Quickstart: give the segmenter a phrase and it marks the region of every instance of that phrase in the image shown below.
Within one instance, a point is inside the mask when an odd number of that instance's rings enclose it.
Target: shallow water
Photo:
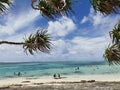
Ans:
[[[7,78],[19,77],[16,75],[14,75],[14,73],[18,74],[18,72],[21,72],[21,76],[24,77],[35,77],[40,76],[53,75],[55,73],[59,73],[63,75],[83,75],[100,74],[120,74],[120,66],[115,65],[109,66],[107,63],[103,62],[80,62],[74,61],[76,62],[70,61],[72,62],[68,61],[70,62],[34,62],[18,63],[0,63],[0,79]]]

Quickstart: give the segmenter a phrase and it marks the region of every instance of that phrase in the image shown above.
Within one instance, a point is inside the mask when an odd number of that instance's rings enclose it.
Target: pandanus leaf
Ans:
[[[26,37],[25,44],[23,46],[24,49],[27,54],[28,54],[28,52],[33,55],[34,53],[40,51],[45,53],[49,53],[50,51],[52,46],[51,45],[51,40],[49,34],[48,35],[46,30],[39,30],[34,34],[30,34],[30,35],[27,39]]]
[[[91,4],[92,4],[93,8],[96,12],[99,12],[103,14],[108,14],[106,15],[113,13],[120,14],[120,9],[119,11],[120,5],[120,0],[90,0]]]
[[[120,64],[120,22],[119,20],[118,25],[117,23],[112,31],[110,31],[110,36],[112,40],[112,44],[113,45],[109,46],[108,47],[105,51],[104,55],[105,61],[106,59],[109,63],[110,64]]]
[[[116,24],[113,30],[109,32],[110,34],[111,40],[112,38],[112,43],[118,44],[119,42],[120,44],[120,22],[119,20],[118,24]]]
[[[37,7],[35,7],[33,6],[33,2],[36,2],[32,0],[32,5],[33,9],[40,10],[41,14],[46,17],[53,19],[56,17],[63,16],[64,15],[68,15],[71,11],[73,14],[72,6],[73,2],[70,1],[72,0],[39,0],[38,3]]]
[[[108,64],[120,64],[120,47],[119,46],[114,44],[115,45],[110,46],[107,48],[106,49],[104,55],[103,55],[105,59],[106,60],[110,63]]]
[[[10,0],[0,0],[0,14],[7,11],[7,9],[6,5],[11,6],[12,5],[12,1]]]

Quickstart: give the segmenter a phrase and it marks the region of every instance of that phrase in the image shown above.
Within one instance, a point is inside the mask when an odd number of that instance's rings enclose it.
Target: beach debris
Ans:
[[[89,80],[86,82],[90,82],[91,83],[96,81],[94,80]]]
[[[13,84],[9,86],[13,87],[20,87],[24,85],[21,84]]]
[[[41,85],[45,83],[43,83],[33,83],[33,85]]]
[[[81,80],[81,83],[91,82],[89,83],[95,82],[95,80],[87,80],[89,81],[85,80]]]
[[[0,90],[5,89],[11,88],[8,86],[2,86],[4,87],[0,87]]]
[[[30,81],[23,81],[20,83],[30,83]]]
[[[84,80],[81,80],[81,83],[86,83],[88,81]]]

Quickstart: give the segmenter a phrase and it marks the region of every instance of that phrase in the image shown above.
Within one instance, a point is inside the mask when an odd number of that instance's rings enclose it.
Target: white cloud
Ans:
[[[44,55],[41,57],[45,60],[64,60],[62,61],[67,60],[97,60],[95,61],[103,60],[103,56],[102,58],[105,49],[107,46],[109,42],[109,39],[108,41],[107,37],[104,36],[95,38],[83,37],[78,36],[76,37],[75,37],[71,40],[67,40],[59,39],[53,42],[55,46],[54,51],[49,55]]]
[[[83,24],[88,22],[88,23],[92,25],[89,26],[85,28],[91,31],[89,32],[95,32],[97,36],[97,34],[103,35],[106,34],[111,30],[112,30],[112,29],[114,26],[118,21],[119,19],[120,21],[120,16],[116,14],[117,15],[108,15],[106,16],[99,13],[95,13],[92,7],[90,10],[90,14],[89,12],[88,16],[84,16],[80,23]]]
[[[38,18],[38,15],[40,18],[39,14],[40,16],[39,12],[31,10],[30,11],[24,12],[22,12],[18,15],[13,14],[9,14],[4,18],[6,18],[5,22],[6,21],[4,25],[1,25],[0,23],[0,30],[1,28],[0,33],[1,35],[6,34],[12,35],[13,34],[17,31],[20,30],[20,29],[30,25],[30,23],[31,23]]]
[[[63,17],[57,21],[52,21],[48,22],[48,31],[51,35],[56,37],[61,36],[59,37],[65,36],[71,32],[76,29],[76,25],[75,24],[71,19],[66,17]]]
[[[82,20],[81,19],[81,24],[82,24],[88,21],[88,17],[84,16]]]
[[[70,48],[70,51],[76,51],[76,53],[82,53],[83,56],[87,54],[91,54],[91,53],[96,55],[97,56],[99,52],[102,52],[100,51],[104,50],[105,46],[109,43],[106,41],[108,41],[106,37],[102,37],[92,38],[77,37],[76,37],[72,40],[72,44],[73,43],[76,45],[71,47],[73,48]]]
[[[1,45],[0,48],[0,53],[1,57],[0,58],[0,62],[23,62],[34,61],[35,59],[35,57],[31,55],[27,56],[24,52],[24,49],[23,51],[22,46],[16,46],[12,45],[14,46],[10,45]]]
[[[119,15],[115,15],[115,16],[113,15],[113,16],[112,15],[108,15],[106,16],[99,13],[96,13],[94,12],[93,8],[90,8],[90,12],[88,16],[84,16],[83,19],[81,20],[81,23],[86,23],[87,21],[90,21],[93,24],[93,26],[104,25],[104,24],[110,24],[111,25],[117,22],[116,21],[118,21],[120,19]],[[113,23],[111,24],[111,23]]]

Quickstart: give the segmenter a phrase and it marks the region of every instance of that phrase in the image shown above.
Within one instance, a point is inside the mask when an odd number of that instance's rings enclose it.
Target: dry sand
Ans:
[[[72,76],[68,75],[70,76],[64,76],[60,79],[55,79],[51,76],[47,76],[34,78],[32,77],[27,78],[23,77],[19,78],[15,78],[0,80],[0,90],[120,90],[120,75],[83,75],[85,76],[81,75],[73,75],[75,76],[71,75]]]

